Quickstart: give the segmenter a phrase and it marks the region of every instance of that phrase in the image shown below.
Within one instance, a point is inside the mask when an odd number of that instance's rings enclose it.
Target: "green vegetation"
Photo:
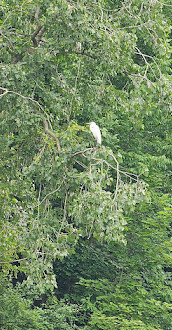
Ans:
[[[172,1],[110,0],[91,1],[67,0],[6,1],[1,1],[0,14],[0,132],[0,216],[0,328],[4,330],[32,329],[67,330],[75,329],[94,330],[172,330],[171,254],[172,184],[172,108],[171,50]],[[94,147],[94,138],[85,123],[94,121],[100,126],[102,137],[102,146]]]

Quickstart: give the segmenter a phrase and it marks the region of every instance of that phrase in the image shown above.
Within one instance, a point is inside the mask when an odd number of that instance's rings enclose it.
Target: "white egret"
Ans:
[[[97,143],[101,145],[101,134],[98,124],[97,126],[95,122],[91,122],[89,123],[85,123],[89,125],[90,125],[90,129],[97,142]]]

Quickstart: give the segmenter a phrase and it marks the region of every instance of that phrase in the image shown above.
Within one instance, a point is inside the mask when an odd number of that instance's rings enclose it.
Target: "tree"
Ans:
[[[110,0],[95,2],[57,0],[53,1],[2,1],[0,33],[1,51],[0,95],[1,103],[1,160],[0,164],[1,186],[0,202],[1,206],[1,277],[23,274],[23,278],[30,287],[39,285],[40,293],[56,288],[56,264],[65,263],[67,268],[74,258],[80,260],[77,252],[81,243],[87,249],[95,248],[100,257],[101,251],[116,264],[116,275],[119,282],[112,285],[114,278],[101,270],[94,278],[82,275],[88,282],[81,279],[80,285],[94,290],[95,280],[116,291],[119,298],[112,310],[107,310],[114,297],[109,294],[100,299],[102,293],[98,286],[94,304],[91,301],[90,323],[84,319],[86,326],[97,329],[109,327],[109,322],[122,329],[141,327],[169,329],[170,325],[168,298],[161,295],[158,286],[160,280],[162,291],[168,279],[170,240],[171,194],[171,123],[171,66],[170,23],[171,18],[167,9],[171,10],[171,2],[130,0],[114,2]],[[93,120],[101,127],[103,141],[103,147],[96,149],[92,146],[93,139],[84,123]],[[156,317],[154,325],[150,317],[161,310],[165,321],[160,322]],[[138,307],[136,315],[134,300],[141,305],[145,299],[143,307]],[[153,315],[146,312],[151,303]],[[77,303],[81,304],[81,290],[77,299]],[[126,320],[128,308],[132,318]],[[70,290],[76,290],[73,280]],[[70,283],[72,273],[69,271],[68,278]],[[115,315],[121,310],[120,319]],[[84,304],[89,302],[86,294]],[[149,289],[152,296],[148,295]],[[161,304],[161,308],[155,306]]]

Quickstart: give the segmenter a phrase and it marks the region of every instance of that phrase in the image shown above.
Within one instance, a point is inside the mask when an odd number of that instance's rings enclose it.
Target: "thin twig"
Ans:
[[[81,162],[77,160],[74,161],[79,164],[81,166],[87,170],[88,170],[88,166],[87,166]]]
[[[65,178],[64,178],[58,188],[51,192],[47,194],[39,204],[40,206],[47,198],[48,197],[53,194],[59,191],[61,187],[65,180]]]
[[[35,103],[40,109],[44,111],[43,107],[39,104],[39,102],[35,100],[30,97],[25,96],[17,92],[9,90],[6,88],[4,88],[0,87],[1,90],[5,91],[5,93],[0,95],[0,98],[4,96],[4,95],[8,93],[17,95],[23,98],[24,99],[30,100],[31,101]]]
[[[73,154],[72,153],[72,157],[73,157],[79,154],[83,154],[89,151],[92,151],[96,150],[96,147],[92,148],[87,148],[83,150],[77,152]]]
[[[146,22],[141,24],[129,26],[121,27],[115,29],[119,30],[130,29],[134,29],[139,27],[146,26],[149,22],[150,24],[150,20],[149,20]]]
[[[40,206],[40,202],[41,188],[42,188],[41,183],[39,189],[38,202],[38,218],[37,216],[39,222],[40,209],[39,206]]]
[[[118,172],[124,175],[137,182],[138,180],[138,176],[132,173],[126,172],[119,169],[118,168]],[[116,168],[104,159],[101,160],[106,164],[106,165],[110,167],[116,171],[117,171],[117,168]],[[95,158],[93,159],[97,161],[100,160],[102,159]]]
[[[92,59],[96,59],[99,58],[95,56],[84,51],[78,51],[74,49],[69,50],[63,49],[65,50],[54,50],[54,49],[49,52],[52,53],[56,56],[57,55],[73,54],[82,55],[88,57]]]
[[[27,260],[27,258],[23,258],[19,259],[16,259],[11,261],[1,262],[0,260],[0,264],[5,264],[10,263],[19,262],[25,260]]]
[[[81,59],[79,62],[77,74],[75,79],[75,83],[74,90],[71,101],[70,106],[68,118],[68,122],[70,119],[70,118],[72,111],[73,100],[76,93],[77,87],[77,83],[80,71]]]
[[[149,63],[146,59],[147,58],[151,59],[155,64],[159,72],[160,76],[161,79],[162,75],[162,74],[160,69],[157,63],[154,58],[154,57],[151,56],[146,54],[142,53],[139,48],[135,46],[135,49],[138,51],[134,53],[141,56],[142,56],[142,57],[147,65],[149,66],[155,77],[156,79],[157,77],[153,69]]]
[[[114,202],[116,200],[118,191],[119,181],[119,163],[116,158],[111,152],[110,154],[111,156],[114,160],[115,161],[117,166],[116,171],[117,173],[116,186],[114,197]]]
[[[123,275],[124,267],[122,265],[122,268],[120,276],[119,283],[122,281],[123,277]]]
[[[30,169],[31,168],[33,164],[37,164],[38,162],[41,158],[44,152],[47,142],[45,142],[40,152],[39,151],[38,157],[37,155],[33,162],[29,165],[28,169]]]
[[[0,31],[1,36],[2,34],[3,39],[7,40],[8,43],[11,49],[14,51],[14,47],[10,39],[3,34],[1,30]]]
[[[172,5],[164,3],[162,3],[162,2],[157,0],[158,3],[162,5],[167,7],[171,7],[172,9]]]
[[[42,120],[44,124],[45,133],[51,137],[55,139],[58,151],[59,153],[61,149],[60,147],[60,143],[58,138],[55,133],[54,133],[50,130],[49,129],[48,123],[46,119],[42,117]]]
[[[60,236],[62,228],[63,228],[64,223],[66,219],[66,211],[67,199],[68,197],[67,192],[66,192],[64,204],[64,208],[63,219],[58,233],[57,238],[57,240],[59,236]]]
[[[92,157],[92,159],[93,159],[99,162],[103,161],[106,165],[110,167],[119,173],[120,173],[133,180],[137,182],[138,182],[138,175],[124,171],[120,170],[119,168],[119,164],[115,156],[111,153],[109,155],[113,158],[117,165],[117,167],[116,168],[108,162],[105,159]],[[82,154],[85,158],[85,153],[89,152],[90,151],[94,151],[98,149],[95,147],[93,148],[87,148],[83,150],[77,152],[73,154],[72,153],[72,157],[74,157],[80,154]],[[119,181],[119,174],[118,176],[118,183]],[[93,163],[92,166],[94,165]]]

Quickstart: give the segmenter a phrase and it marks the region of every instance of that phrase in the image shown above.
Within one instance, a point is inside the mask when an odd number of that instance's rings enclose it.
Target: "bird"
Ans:
[[[90,126],[90,129],[98,144],[101,145],[101,134],[99,126],[94,122],[88,122],[90,123],[85,123]]]

